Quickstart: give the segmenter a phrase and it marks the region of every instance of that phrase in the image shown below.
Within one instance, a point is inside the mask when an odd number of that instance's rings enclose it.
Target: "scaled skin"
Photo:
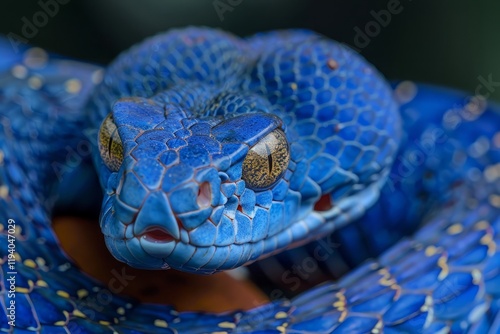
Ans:
[[[225,273],[219,273],[207,276],[189,274],[173,270],[161,271],[140,270],[128,266],[118,261],[110,254],[105,245],[103,236],[96,221],[67,216],[65,217],[56,217],[53,222],[54,230],[59,238],[62,247],[84,272],[97,279],[105,284],[114,278],[112,274],[113,269],[121,273],[123,269],[126,275],[134,278],[129,280],[122,292],[143,302],[157,303],[174,305],[179,311],[188,311],[223,312],[235,309],[247,310],[263,304],[270,300],[254,285],[249,281],[236,279]]]

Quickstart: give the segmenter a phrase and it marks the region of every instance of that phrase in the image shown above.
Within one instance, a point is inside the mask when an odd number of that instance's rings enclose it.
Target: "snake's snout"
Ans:
[[[105,202],[108,209],[102,219],[102,229],[107,238],[108,247],[117,258],[135,267],[155,269],[169,267],[177,268],[187,263],[198,266],[207,259],[203,256],[195,257],[191,260],[191,255],[198,249],[215,250],[215,242],[225,242],[216,238],[223,210],[221,203],[227,201],[221,194],[221,178],[216,169],[203,167],[195,171],[192,179],[179,181],[176,167],[165,169],[162,180],[156,188],[139,187],[136,185],[142,185],[148,176],[137,173],[126,164],[123,169],[125,174],[117,180],[116,191]],[[230,234],[227,230],[224,236]]]

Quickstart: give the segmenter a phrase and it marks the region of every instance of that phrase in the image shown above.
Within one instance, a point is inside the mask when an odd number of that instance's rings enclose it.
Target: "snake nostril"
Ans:
[[[209,182],[203,182],[200,186],[198,191],[197,202],[197,203],[200,208],[204,208],[210,206],[211,204],[211,191]]]
[[[161,228],[154,228],[147,231],[143,234],[143,237],[147,240],[151,242],[159,243],[160,242],[169,242],[174,240],[174,238],[172,235]]]
[[[327,211],[333,208],[332,200],[330,194],[325,194],[315,203],[314,208],[315,211]]]

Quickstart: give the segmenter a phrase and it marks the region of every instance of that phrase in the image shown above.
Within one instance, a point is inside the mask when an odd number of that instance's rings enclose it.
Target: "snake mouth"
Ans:
[[[142,233],[141,237],[142,237],[149,242],[156,243],[168,243],[176,240],[175,239],[169,232],[168,232],[164,229],[160,227],[153,227]]]

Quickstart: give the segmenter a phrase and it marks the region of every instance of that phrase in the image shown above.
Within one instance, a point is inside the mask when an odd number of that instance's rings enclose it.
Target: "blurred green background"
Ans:
[[[408,79],[440,84],[463,89],[473,92],[480,82],[477,77],[489,78],[499,83],[492,95],[495,100],[500,101],[500,2],[491,0],[476,1],[384,0],[345,0],[341,1],[313,0],[146,0],[139,1],[127,0],[57,0],[23,1],[5,0],[0,15],[0,33],[23,37],[23,27],[26,21],[40,25],[35,34],[24,40],[58,53],[76,58],[105,64],[127,47],[149,35],[175,27],[190,25],[203,25],[222,28],[242,36],[265,30],[296,27],[314,30],[354,47],[390,79]],[[43,14],[43,7],[49,8],[53,17]]]

